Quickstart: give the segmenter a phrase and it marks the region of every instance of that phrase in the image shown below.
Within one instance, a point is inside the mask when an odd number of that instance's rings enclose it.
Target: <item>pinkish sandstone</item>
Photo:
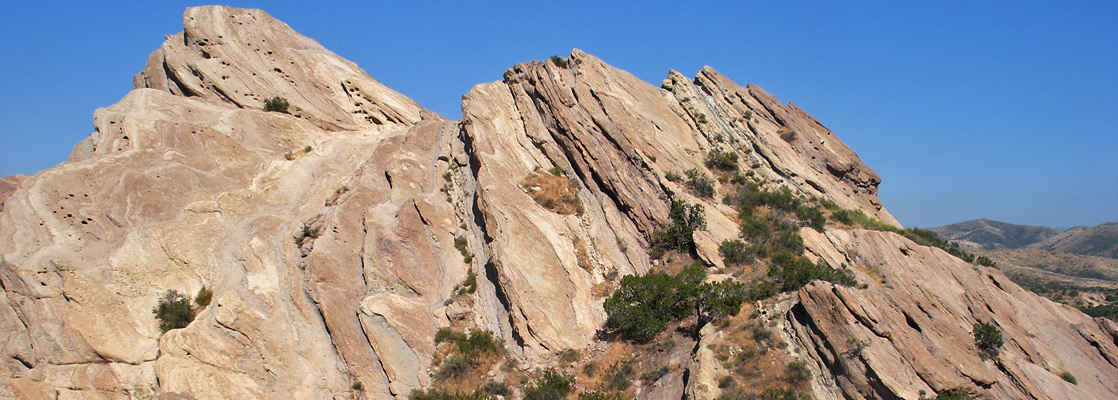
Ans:
[[[732,152],[764,188],[788,188],[799,197],[824,199],[899,227],[875,195],[880,178],[831,132],[805,112],[752,85],[741,87],[707,67],[692,80],[673,70],[657,88],[576,49],[562,62],[529,62],[507,70],[504,81],[478,85],[464,97],[462,121],[448,121],[375,81],[357,67],[261,11],[199,6],[185,11],[183,33],[170,36],[135,79],[135,89],[116,105],[95,111],[95,132],[76,146],[70,160],[21,183],[0,212],[0,346],[8,373],[0,375],[0,397],[219,398],[404,398],[411,390],[431,386],[436,330],[450,326],[493,331],[523,372],[560,365],[556,357],[566,349],[600,354],[604,292],[621,277],[657,269],[648,254],[651,232],[668,222],[667,198],[705,205],[708,229],[696,232],[697,256],[720,269],[719,242],[739,236],[736,210],[717,201],[728,189],[716,181],[714,200],[697,197],[666,175],[708,170],[703,161],[710,151]],[[811,255],[853,272],[866,290],[816,283],[758,306],[790,342],[788,351],[810,360],[814,373],[810,386],[818,398],[905,398],[961,387],[995,398],[1110,398],[1118,394],[1118,331],[1111,322],[1096,320],[1023,291],[995,270],[973,266],[894,234],[829,226],[825,233],[801,231]],[[678,367],[640,392],[657,398],[715,397],[718,362],[702,351],[687,357],[692,342],[681,340],[662,357]],[[214,290],[213,301],[186,327],[161,334],[151,311],[166,290],[194,294],[204,287]],[[551,170],[573,188],[580,211],[560,213],[543,204],[524,180]],[[1008,337],[1003,358],[983,362],[974,350],[969,329],[975,321],[993,321]],[[261,111],[264,99],[288,98],[289,113]],[[1081,382],[1075,387],[1058,378],[1061,371],[1073,372]],[[850,339],[869,343],[859,354],[847,352]],[[476,292],[461,290],[470,274],[477,274]],[[698,346],[718,331],[710,324]]]

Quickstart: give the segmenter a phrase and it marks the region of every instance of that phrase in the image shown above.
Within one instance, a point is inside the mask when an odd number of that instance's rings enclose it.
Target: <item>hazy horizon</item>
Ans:
[[[690,76],[708,64],[738,84],[756,83],[786,103],[795,103],[828,127],[882,177],[879,196],[885,206],[904,226],[933,227],[982,218],[1018,224],[1068,228],[1118,221],[1118,23],[1118,3],[1017,3],[996,5],[959,3],[865,5],[826,1],[804,8],[786,4],[741,6],[656,4],[630,7],[589,3],[554,5],[449,4],[403,3],[322,3],[234,1],[231,6],[261,8],[332,51],[358,64],[376,79],[447,118],[458,119],[460,98],[474,85],[500,80],[504,71],[516,64],[581,49],[656,86],[673,69]],[[35,173],[66,160],[73,146],[92,132],[92,110],[117,103],[131,88],[132,78],[168,35],[182,31],[181,14],[189,2],[161,2],[113,7],[82,3],[62,5],[30,3],[5,4],[0,15],[0,32],[8,41],[0,50],[0,83],[0,176]]]

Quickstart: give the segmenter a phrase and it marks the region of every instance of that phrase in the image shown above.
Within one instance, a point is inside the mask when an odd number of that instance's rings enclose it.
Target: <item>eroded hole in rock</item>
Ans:
[[[922,329],[921,328],[910,315],[906,312],[902,312],[905,317],[906,323],[912,328],[918,332],[922,333]]]

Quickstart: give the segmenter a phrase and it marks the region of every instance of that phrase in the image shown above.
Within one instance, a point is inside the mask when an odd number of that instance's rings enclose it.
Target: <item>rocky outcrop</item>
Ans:
[[[914,398],[957,388],[988,398],[1101,399],[1118,397],[1114,377],[1118,375],[1118,330],[1113,322],[1101,319],[1094,320],[1068,306],[1056,303],[1022,290],[997,269],[971,265],[937,249],[920,246],[894,233],[869,231],[830,231],[825,235],[804,231],[809,250],[832,265],[842,265],[869,285],[867,289],[855,289],[817,282],[799,291],[798,300],[784,315],[785,330],[826,377],[813,383],[817,398]],[[1006,343],[998,356],[985,360],[976,347],[972,332],[975,323],[991,323],[1000,330]],[[1063,381],[1059,375],[1067,371],[1078,379],[1077,385]]]
[[[669,198],[705,205],[708,229],[695,233],[698,256],[719,267],[718,243],[738,235],[736,211],[718,201],[727,189],[714,181],[714,197],[694,197],[684,183],[666,177],[692,169],[713,176],[703,161],[713,151],[738,155],[737,166],[766,188],[788,187],[798,196],[825,199],[899,227],[875,196],[879,177],[827,129],[798,107],[781,103],[756,86],[738,86],[708,67],[691,80],[674,71],[657,88],[576,49],[568,58],[520,64],[505,72],[505,80],[477,86],[463,98],[463,120],[450,122],[375,81],[361,70],[259,10],[199,6],[184,13],[184,33],[170,36],[135,79],[135,89],[114,106],[94,112],[95,132],[76,146],[69,161],[20,183],[0,214],[0,350],[9,374],[0,375],[0,397],[393,398],[430,384],[435,331],[446,326],[493,331],[525,371],[553,365],[561,350],[604,348],[597,334],[605,318],[601,303],[620,276],[656,269],[648,255],[650,234],[668,221]],[[1085,394],[1102,398],[1114,393],[1114,328],[1026,293],[996,272],[976,268],[892,234],[829,228],[826,235],[802,232],[813,254],[857,273],[867,290],[812,284],[778,306],[793,347],[817,362],[817,394],[868,399],[967,386],[999,398]],[[677,366],[643,393],[660,399],[714,393],[714,356],[682,340],[662,358]],[[192,295],[204,287],[213,290],[213,299],[186,328],[160,333],[151,310],[169,289]],[[966,336],[977,319],[1002,325],[1010,344],[996,364],[978,359]],[[849,339],[870,341],[855,363],[837,353]],[[1064,389],[1048,375],[1057,370],[1074,372],[1081,386]],[[263,112],[262,100],[278,96],[290,100],[289,112]],[[477,289],[465,292],[460,285],[476,273]],[[702,331],[704,338],[720,335],[712,324]]]
[[[22,182],[26,180],[29,176],[20,174],[12,176],[0,178],[0,212],[3,212],[3,204],[6,199],[11,196]]]
[[[492,271],[509,309],[513,336],[532,355],[586,346],[604,321],[599,298],[590,297],[590,288],[611,276],[647,272],[650,266],[646,251],[651,232],[668,221],[666,198],[682,197],[720,211],[708,213],[709,230],[700,234],[700,255],[713,264],[721,264],[716,243],[738,236],[731,209],[714,201],[692,197],[680,184],[664,178],[669,172],[681,175],[688,169],[706,170],[703,160],[711,150],[740,154],[739,163],[773,185],[790,185],[806,196],[828,197],[848,208],[859,209],[893,224],[897,223],[876,201],[877,176],[827,130],[795,106],[785,106],[757,87],[741,88],[707,67],[692,82],[674,71],[659,89],[576,49],[567,59],[520,64],[507,71],[503,82],[476,86],[463,100],[463,132],[477,169],[477,203],[489,241]],[[585,211],[578,215],[553,214],[526,194],[519,182],[535,171],[555,169],[577,181]],[[789,142],[780,137],[781,130],[803,132]],[[577,247],[587,248],[586,262],[580,262]],[[538,298],[563,298],[564,302],[540,302]]]
[[[408,391],[429,379],[419,373],[428,361],[439,307],[467,270],[451,244],[458,225],[454,208],[438,190],[456,126],[380,85],[358,69],[260,11],[207,7],[189,9],[183,17],[187,32],[171,37],[138,79],[138,87],[116,105],[95,112],[95,132],[76,148],[70,161],[28,179],[7,203],[0,220],[4,296],[0,301],[7,374],[0,395],[38,397],[35,393],[116,393],[140,398],[166,392],[186,392],[198,398],[303,397],[351,396],[353,383],[360,381],[371,399]],[[160,335],[150,313],[158,298],[171,289],[192,295],[204,286],[214,290],[214,300],[188,327]],[[292,114],[260,111],[259,98],[279,95],[292,100]]]
[[[136,75],[134,83],[135,88],[152,88],[212,103],[250,109],[260,109],[265,99],[280,96],[290,101],[290,113],[297,118],[304,119],[323,130],[391,129],[410,126],[421,119],[421,108],[410,99],[386,87],[370,77],[356,65],[339,57],[311,39],[298,34],[285,24],[260,11],[213,7],[195,7],[187,10],[183,17],[184,32],[168,36],[162,47],[151,55],[143,72]]]

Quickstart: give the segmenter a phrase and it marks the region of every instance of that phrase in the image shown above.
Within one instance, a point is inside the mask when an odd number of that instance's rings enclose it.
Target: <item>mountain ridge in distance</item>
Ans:
[[[1032,248],[1079,255],[1118,258],[1118,222],[1106,222],[1092,226],[1078,226],[1062,231],[1051,227],[1014,224],[982,218],[928,229],[934,232],[945,240],[956,241],[965,247],[972,249],[994,250]]]

